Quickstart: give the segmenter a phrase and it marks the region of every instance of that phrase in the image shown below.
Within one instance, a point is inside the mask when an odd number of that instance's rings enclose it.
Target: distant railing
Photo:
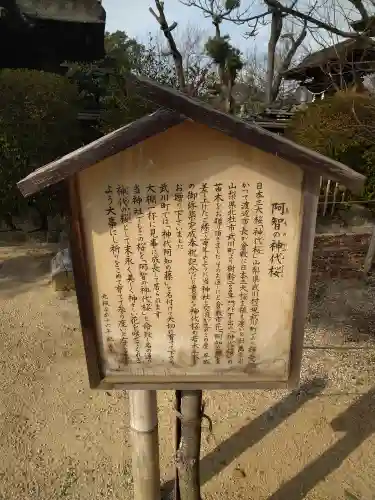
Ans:
[[[325,216],[332,216],[338,208],[342,208],[344,204],[350,203],[350,194],[348,190],[341,184],[333,181],[320,178],[320,192],[318,210],[318,215]]]
[[[332,216],[340,209],[347,209],[353,206],[361,206],[366,207],[372,210],[375,210],[375,199],[371,200],[362,200],[357,197],[352,195],[350,191],[341,184],[334,181],[321,178],[320,181],[320,191],[318,209],[318,215],[323,216]]]

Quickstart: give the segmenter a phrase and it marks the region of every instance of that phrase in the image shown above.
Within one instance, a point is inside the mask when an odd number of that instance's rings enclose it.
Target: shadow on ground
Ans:
[[[345,459],[370,436],[375,432],[375,388],[372,389],[360,397],[345,411],[331,422],[334,432],[345,432],[344,436],[295,476],[281,485],[267,500],[302,500],[321,481],[334,471],[339,468]],[[243,427],[202,459],[200,464],[201,484],[203,485],[220,472],[249,448],[253,446],[284,421],[299,410],[304,404],[313,399],[320,396],[326,385],[326,379],[315,379],[304,384],[297,390],[288,395],[265,412]],[[168,481],[163,487],[163,498],[172,498],[173,481]],[[356,498],[352,496],[347,498]]]
[[[253,446],[284,421],[299,410],[304,404],[318,396],[324,389],[326,385],[326,380],[322,378],[316,378],[303,384],[296,390],[289,394],[262,414],[257,417],[226,440],[209,453],[201,460],[200,465],[201,484],[203,485],[219,473],[249,448]],[[171,498],[174,485],[174,481],[168,481],[162,488],[164,498]]]
[[[285,483],[273,494],[269,498],[269,500],[299,500],[305,498],[308,493],[321,481],[335,470],[338,469],[346,458],[369,437],[375,432],[375,388],[372,389],[363,395],[344,412],[331,422],[334,431],[339,432],[345,432],[345,435],[332,446],[325,451],[298,474]]]
[[[50,273],[51,259],[53,255],[52,251],[47,250],[37,253],[33,252],[18,254],[15,246],[15,255],[8,254],[4,255],[0,255],[0,292],[3,298],[11,298],[21,293],[26,292],[38,282],[48,277]]]

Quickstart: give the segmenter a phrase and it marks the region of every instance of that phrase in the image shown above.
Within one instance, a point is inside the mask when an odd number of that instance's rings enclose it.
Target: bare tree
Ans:
[[[265,99],[266,103],[272,103],[276,98],[279,92],[283,73],[291,66],[304,42],[308,34],[313,40],[324,39],[327,46],[327,38],[336,43],[341,38],[354,39],[369,38],[375,31],[375,23],[373,15],[375,8],[375,0],[336,0],[324,1],[314,0],[252,0],[245,2],[237,0],[180,0],[184,5],[193,6],[200,9],[205,17],[218,18],[222,21],[229,21],[248,28],[247,37],[256,37],[259,27],[268,25],[270,33],[268,47],[266,88]],[[277,52],[281,44],[285,39],[289,40],[288,48],[276,67]],[[292,32],[285,28],[292,20],[294,28]]]
[[[222,109],[231,112],[235,111],[231,93],[237,78],[239,81],[243,62],[240,52],[233,47],[228,36],[222,35],[223,22],[231,22],[247,30],[245,37],[255,39],[261,27],[267,26],[269,30],[269,38],[267,52],[267,68],[265,82],[264,104],[268,105],[274,102],[281,93],[283,82],[283,75],[292,65],[303,51],[307,40],[313,41],[315,45],[327,47],[338,43],[343,38],[355,40],[369,39],[375,28],[373,13],[375,9],[375,0],[280,0],[184,0],[180,0],[182,4],[200,9],[204,17],[211,20],[215,35],[208,39],[205,50],[211,57],[217,68],[217,83],[212,76],[216,105]],[[168,24],[165,15],[163,1],[155,0],[156,11],[150,9],[160,26],[168,45],[168,49],[173,59],[180,88],[191,94],[197,94],[207,78],[210,68],[201,64],[187,65],[186,61],[192,60],[180,41],[176,42],[172,32],[178,24],[174,22]],[[185,46],[188,50],[189,42],[194,42],[194,30],[185,40]],[[200,45],[205,37],[200,36]],[[355,77],[359,86],[359,79]]]
[[[262,53],[259,54],[257,47],[255,47],[251,50],[249,49],[244,56],[244,67],[238,77],[238,82],[246,84],[248,88],[248,98],[243,103],[244,109],[244,113],[256,114],[264,108],[267,74],[267,58],[266,54]]]
[[[151,6],[149,9],[150,13],[153,15],[159,24],[162,31],[164,35],[168,42],[169,47],[174,63],[176,75],[178,81],[179,87],[182,91],[186,91],[186,83],[184,70],[183,65],[183,61],[181,53],[177,47],[173,34],[173,30],[177,27],[177,22],[173,22],[173,23],[169,25],[166,18],[165,13],[164,6],[164,2],[160,0],[155,0],[155,6],[158,12],[157,14]]]
[[[308,27],[316,27],[328,32],[344,38],[357,38],[367,36],[371,36],[371,31],[373,23],[372,17],[375,3],[371,1],[367,2],[362,0],[347,0],[349,10],[344,10],[342,4],[335,2],[331,3],[330,9],[327,9],[327,5],[323,3],[319,5],[316,3],[311,5],[309,1],[305,3],[300,2],[296,2],[288,6],[286,1],[274,0],[263,0],[269,10],[275,9],[282,13],[293,17],[306,23]],[[335,18],[340,10],[343,15],[343,19],[347,21],[347,27],[340,26]],[[356,21],[357,30],[353,29],[352,24]],[[244,17],[240,21],[248,21]],[[359,20],[363,24],[358,24]]]
[[[242,69],[243,64],[240,51],[231,45],[228,35],[222,36],[220,29],[221,21],[220,15],[212,19],[214,30],[214,36],[207,39],[202,52],[202,43],[205,37],[200,30],[189,27],[185,29],[183,39],[178,43],[178,37],[172,33],[177,27],[177,22],[168,23],[165,12],[164,3],[160,0],[155,0],[156,12],[151,6],[149,10],[158,22],[162,32],[168,44],[168,52],[173,58],[179,88],[191,95],[200,95],[202,89],[206,90],[209,82],[211,94],[216,96],[216,106],[228,112],[234,112],[234,105],[232,97],[232,89],[239,71]],[[217,68],[217,79],[212,72],[212,66],[214,62]],[[200,52],[195,50],[200,46]]]
[[[325,0],[325,2],[316,3],[311,11],[313,17],[331,27],[336,28],[332,31],[320,28],[316,24],[308,23],[308,37],[304,44],[310,43],[310,50],[314,50],[314,60],[306,61],[306,72],[312,61],[315,67],[315,75],[308,88],[323,95],[330,94],[342,89],[353,88],[358,92],[365,91],[364,77],[375,70],[375,46],[372,36],[374,27],[371,23],[375,20],[373,15],[375,3],[368,0],[360,3],[349,0]],[[337,30],[346,34],[348,27],[352,29],[351,36],[344,38],[336,34]],[[301,12],[303,4],[298,7]],[[308,74],[312,76],[312,68]]]
[[[177,33],[178,44],[183,58],[183,63],[186,79],[188,83],[189,94],[198,96],[204,94],[207,90],[208,85],[215,80],[212,61],[205,52],[205,43],[208,37],[208,33],[204,30],[194,25],[189,24]]]
[[[215,105],[220,108],[228,112],[234,112],[234,102],[232,96],[232,91],[234,84],[239,72],[243,67],[243,63],[240,51],[233,46],[230,42],[229,36],[221,34],[221,26],[223,18],[239,6],[238,0],[226,0],[225,5],[221,5],[220,0],[210,0],[207,4],[207,9],[203,5],[201,10],[206,17],[210,17],[214,30],[214,36],[209,37],[205,45],[205,50],[217,67],[218,82],[212,87],[212,93],[216,98]],[[187,0],[181,2],[188,6],[196,6],[194,1]]]
[[[268,105],[275,100],[278,94],[282,80],[282,71],[288,69],[296,53],[306,37],[307,31],[307,22],[301,24],[298,35],[294,32],[283,33],[284,22],[286,15],[277,8],[271,7],[264,9],[258,14],[252,14],[252,12],[260,9],[255,2],[251,2],[245,8],[241,10],[241,2],[238,0],[226,0],[224,3],[219,0],[180,0],[183,4],[200,9],[205,17],[210,17],[215,27],[224,21],[230,21],[240,25],[246,25],[247,29],[246,38],[254,38],[257,34],[259,28],[268,24],[270,27],[270,34],[268,46],[267,69],[267,73],[265,95],[265,101]],[[280,42],[287,38],[289,39],[288,50],[284,55],[283,59],[279,65],[279,71],[276,72],[275,60]]]
[[[279,93],[280,87],[282,82],[283,74],[290,66],[294,57],[307,35],[307,24],[305,21],[297,36],[292,32],[282,34],[284,20],[285,16],[278,9],[273,9],[271,15],[271,19],[270,36],[268,46],[267,71],[266,104],[270,104],[275,101]],[[286,52],[280,57],[279,66],[277,69],[275,61],[277,56],[277,48],[280,41],[286,39],[290,42]]]
[[[212,62],[205,53],[204,44],[207,35],[204,31],[193,25],[187,25],[181,29],[175,21],[168,23],[166,16],[164,2],[159,0],[155,0],[155,5],[157,12],[151,7],[148,9],[158,22],[162,36],[165,42],[159,40],[156,36],[160,57],[164,58],[171,58],[175,72],[178,88],[182,91],[194,96],[199,96],[206,93],[208,83],[214,81],[213,66]]]

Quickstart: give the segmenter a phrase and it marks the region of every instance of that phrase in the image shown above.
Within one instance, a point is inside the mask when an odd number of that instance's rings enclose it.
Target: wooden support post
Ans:
[[[367,276],[371,269],[375,253],[375,224],[374,226],[368,250],[365,258],[364,267],[364,273],[365,277]]]
[[[156,391],[136,390],[129,390],[130,419],[130,426],[132,450],[133,483],[134,489],[134,500],[160,500],[160,480],[159,457],[158,432],[157,409],[157,396]]]
[[[192,391],[176,391],[177,401],[178,420],[177,424],[178,428],[177,434],[176,469],[177,474],[176,481],[176,500],[201,500],[200,491],[200,475],[199,471],[200,463],[201,431],[202,407],[202,391],[190,390]]]

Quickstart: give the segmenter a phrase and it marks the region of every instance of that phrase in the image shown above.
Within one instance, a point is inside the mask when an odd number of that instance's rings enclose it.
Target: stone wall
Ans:
[[[28,213],[22,216],[13,216],[11,219],[12,223],[18,230],[10,230],[5,220],[0,218],[0,240],[8,243],[37,242],[43,242],[56,243],[60,241],[62,233],[66,233],[67,229],[67,222],[61,215],[51,216],[47,216],[47,231],[40,231],[41,223],[39,215],[35,210],[30,209]]]

